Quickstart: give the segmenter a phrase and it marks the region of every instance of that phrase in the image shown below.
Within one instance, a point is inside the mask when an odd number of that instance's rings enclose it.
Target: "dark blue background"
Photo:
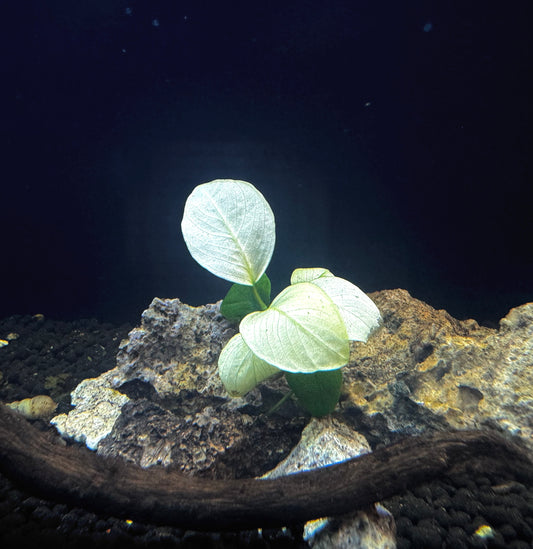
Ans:
[[[200,268],[187,253],[179,227],[184,201],[195,185],[217,178],[242,178],[256,185],[270,202],[277,220],[277,244],[269,272],[276,292],[286,285],[293,267],[324,266],[368,291],[400,287],[457,317],[495,322],[512,307],[533,299],[533,219],[531,203],[532,67],[530,1],[502,2],[355,1],[231,2],[160,0],[72,2],[31,0],[2,7],[2,183],[0,316],[38,312],[65,319],[93,316],[106,320],[134,322],[153,297],[178,297],[193,305],[219,300],[230,285]]]

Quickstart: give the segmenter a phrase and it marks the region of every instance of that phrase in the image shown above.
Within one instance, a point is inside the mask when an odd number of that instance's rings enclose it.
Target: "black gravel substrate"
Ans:
[[[416,487],[405,494],[381,503],[394,515],[397,526],[397,543],[399,549],[415,548],[419,549],[506,548],[533,549],[533,486],[526,486],[512,478],[482,476],[477,478],[457,477],[441,479]],[[170,547],[189,548],[304,548],[309,546],[301,540],[299,530],[272,530],[209,534],[124,521],[36,498],[14,487],[10,481],[0,475],[0,548],[20,548],[21,543],[55,547],[158,548]],[[59,403],[58,412],[68,411],[70,391],[83,379],[96,376],[115,366],[115,356],[120,342],[132,327],[103,324],[93,320],[66,322],[52,320],[38,316],[15,316],[0,321],[0,339],[10,343],[0,348],[0,401],[7,402],[46,393]],[[52,429],[45,421],[36,421],[35,425],[42,429]],[[484,525],[491,527],[489,536],[479,535]]]

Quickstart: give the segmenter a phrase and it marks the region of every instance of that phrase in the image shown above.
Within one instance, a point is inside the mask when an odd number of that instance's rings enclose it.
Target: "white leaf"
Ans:
[[[271,365],[254,355],[242,338],[241,334],[235,334],[228,342],[222,350],[219,356],[218,363],[218,369],[220,377],[226,389],[231,396],[243,396],[263,380],[279,372],[279,369]]]
[[[293,284],[304,282],[311,282],[318,278],[325,277],[331,277],[335,276],[327,269],[323,268],[297,268],[292,272],[290,283]]]
[[[271,208],[261,193],[249,182],[226,179],[219,179],[197,186],[191,193],[186,202],[181,227],[185,242],[193,258],[202,266],[217,276],[235,283],[251,286],[262,277],[271,259],[275,243],[275,221]]]
[[[305,282],[289,286],[278,295],[266,311],[251,313],[240,322],[240,331],[245,342],[255,355],[278,368],[289,372],[302,373],[336,369],[346,364],[349,358],[349,342],[344,324],[337,307],[322,289],[313,284]]]
[[[365,293],[352,283],[339,277],[332,276],[315,278],[312,283],[324,290],[330,298],[338,307],[345,324],[349,340],[366,342],[370,334],[380,325],[382,318],[380,313],[377,307],[374,303]]]

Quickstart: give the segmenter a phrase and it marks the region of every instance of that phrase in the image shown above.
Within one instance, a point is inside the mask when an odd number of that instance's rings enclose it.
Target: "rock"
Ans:
[[[186,397],[189,391],[209,396],[228,397],[217,374],[217,361],[221,350],[226,343],[236,332],[235,326],[219,314],[220,303],[197,307],[191,307],[182,303],[177,299],[161,299],[155,298],[148,309],[143,312],[141,326],[132,330],[127,339],[121,344],[117,357],[117,367],[103,376],[115,388],[133,380],[139,380],[151,385],[160,397]]]
[[[302,471],[310,470],[340,462],[371,452],[371,448],[364,436],[360,434],[342,422],[334,418],[327,416],[323,418],[313,418],[302,432],[300,440],[297,445],[284,460],[279,463],[274,469],[265,474],[262,478],[274,478]]]
[[[172,464],[187,473],[216,478],[257,476],[274,467],[295,445],[307,420],[305,413],[290,399],[274,414],[265,414],[288,390],[283,376],[274,376],[242,398],[234,399],[228,396],[217,374],[217,359],[221,349],[237,329],[219,314],[219,303],[193,308],[175,299],[155,299],[142,316],[142,322],[121,345],[115,368],[90,381],[84,381],[73,393],[74,410],[67,415],[53,420],[62,435],[82,440],[105,455],[118,455],[147,467],[157,463]],[[344,391],[334,416],[366,436],[371,445],[388,443],[398,437],[427,431],[492,426],[519,435],[532,447],[533,359],[533,303],[512,310],[501,322],[499,330],[479,326],[474,320],[461,321],[412,297],[404,290],[385,290],[370,295],[383,315],[384,325],[371,336],[367,344],[353,343],[349,364],[343,369]]]
[[[303,431],[300,441],[288,456],[274,469],[261,478],[273,478],[302,471],[323,467],[344,461],[370,452],[371,448],[364,437],[339,420],[329,417],[319,419],[314,418]],[[395,536],[395,526],[393,517],[385,508],[378,504],[371,509],[358,511],[340,517],[319,519],[306,523],[304,530],[304,538],[313,549],[392,549],[396,547]]]
[[[155,464],[174,465],[186,473],[215,478],[248,477],[260,474],[277,464],[290,450],[297,441],[306,420],[293,402],[282,411],[267,417],[264,413],[288,391],[284,378],[280,376],[253,390],[243,398],[233,399],[227,394],[217,374],[217,360],[221,349],[235,332],[235,327],[219,314],[220,303],[193,308],[175,299],[155,299],[143,314],[141,326],[133,329],[121,344],[117,357],[117,367],[95,378],[82,382],[72,394],[73,411],[54,418],[52,422],[63,436],[84,442],[101,455],[118,456],[147,468]]]
[[[216,467],[218,471],[218,477],[232,476],[231,472],[226,475],[223,471],[222,461],[225,454],[231,455],[232,451],[246,436],[246,432],[253,423],[252,417],[243,413],[234,413],[222,407],[205,406],[196,413],[186,414],[176,414],[146,399],[128,403],[123,407],[121,417],[114,426],[113,433],[99,444],[98,451],[101,455],[118,456],[146,467],[156,464],[169,465],[178,465],[184,473],[200,476],[209,476],[209,472]]]
[[[312,549],[396,549],[396,529],[393,516],[390,512],[378,503],[374,507],[339,517],[333,517],[328,520],[323,528],[314,532],[312,536],[306,539]]]
[[[101,378],[83,380],[71,394],[71,401],[74,408],[70,413],[55,416],[51,421],[61,435],[86,444],[89,449],[95,450],[99,442],[111,432],[116,421],[120,415],[122,406],[130,400],[127,396],[103,383]]]
[[[390,439],[390,434],[407,434],[420,433],[430,429],[455,429],[495,427],[520,436],[533,448],[533,302],[511,310],[501,322],[499,330],[479,326],[475,320],[457,321],[445,311],[438,310],[412,297],[404,290],[387,290],[369,294],[380,310],[384,319],[383,327],[371,336],[367,344],[353,343],[349,366],[344,368],[345,384],[342,407],[344,413],[372,427],[378,437],[384,436],[383,442]]]

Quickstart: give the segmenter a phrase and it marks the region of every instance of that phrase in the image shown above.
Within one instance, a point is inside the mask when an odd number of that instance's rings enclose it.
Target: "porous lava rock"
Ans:
[[[354,343],[351,350],[350,363],[344,370],[343,412],[353,417],[357,417],[387,438],[389,433],[402,434],[421,433],[430,429],[465,429],[493,427],[519,436],[533,449],[533,302],[512,309],[500,322],[499,329],[482,327],[474,320],[457,320],[443,310],[436,310],[429,305],[412,297],[404,289],[378,291],[370,295],[382,313],[384,325],[370,337],[366,344]]]
[[[87,444],[101,455],[118,456],[146,467],[158,464],[176,466],[185,473],[212,478],[235,478],[256,476],[275,466],[296,443],[308,418],[292,401],[276,414],[265,414],[288,390],[283,376],[278,375],[241,398],[230,398],[217,375],[217,360],[222,347],[236,332],[236,326],[222,317],[219,311],[220,303],[193,308],[177,299],[154,299],[142,316],[141,325],[133,329],[120,345],[115,368],[97,377],[80,383],[73,393],[74,410],[55,417],[52,422],[61,434]]]
[[[309,417],[290,399],[275,414],[265,414],[288,390],[283,375],[274,376],[242,398],[229,398],[217,374],[217,359],[220,351],[238,327],[220,316],[219,303],[193,308],[175,299],[155,299],[143,314],[141,325],[132,330],[120,347],[115,368],[86,383],[88,394],[76,394],[77,402],[93,399],[99,390],[106,395],[119,393],[127,396],[112,424],[96,417],[99,406],[93,406],[91,425],[106,425],[98,440],[97,452],[107,455],[118,455],[147,467],[156,463],[177,466],[187,473],[223,478],[260,475],[276,465],[295,445]],[[435,430],[493,427],[518,435],[532,447],[533,417],[533,303],[512,309],[501,322],[498,330],[480,326],[474,319],[460,321],[399,289],[376,292],[370,295],[383,315],[383,324],[365,343],[353,343],[349,364],[343,368],[344,392],[334,415],[365,435],[372,445],[387,443],[401,436]],[[54,422],[62,434],[84,441],[87,434],[87,415],[78,414],[79,405],[67,415],[56,417]]]

